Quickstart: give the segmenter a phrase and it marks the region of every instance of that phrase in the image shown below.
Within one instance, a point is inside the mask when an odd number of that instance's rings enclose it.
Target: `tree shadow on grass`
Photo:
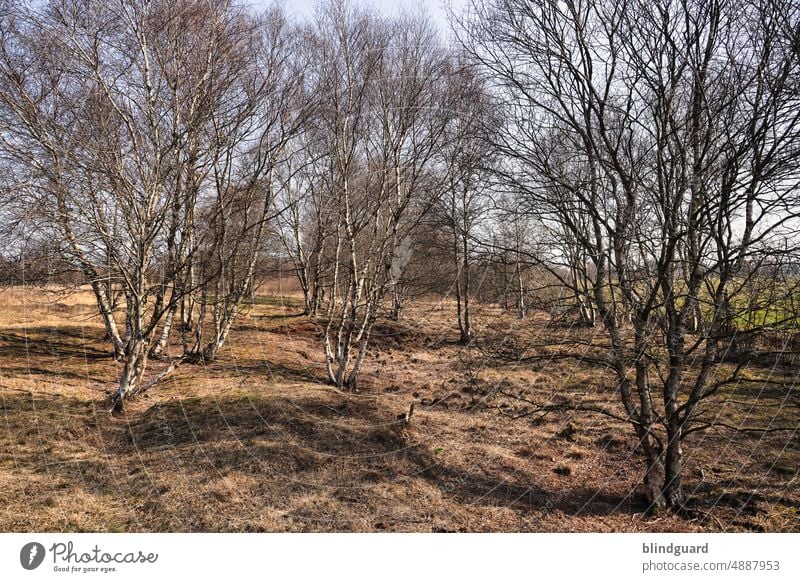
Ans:
[[[438,489],[443,497],[466,506],[506,507],[523,512],[549,510],[570,514],[607,515],[614,512],[641,513],[647,507],[633,495],[619,496],[583,489],[548,490],[539,485],[537,475],[520,472],[518,482],[477,473],[473,469],[449,465],[427,446],[397,428],[395,410],[387,410],[372,399],[350,398],[335,395],[309,396],[297,399],[246,395],[241,397],[217,399],[187,399],[153,406],[129,424],[129,439],[122,444],[118,454],[145,454],[167,450],[188,452],[199,447],[203,449],[201,464],[222,474],[241,472],[259,475],[267,480],[280,479],[307,493],[316,487],[362,491],[368,495],[371,488],[381,484],[396,486],[404,482],[420,480]]]
[[[32,327],[26,328],[25,333],[14,333],[7,330],[0,332],[0,349],[5,357],[27,357],[31,355],[56,355],[66,357],[76,357],[93,360],[102,359],[111,360],[113,355],[110,349],[106,350],[99,349],[92,344],[102,341],[100,337],[91,330],[78,326],[59,326],[58,328],[50,327]]]
[[[180,369],[185,373],[192,370],[194,366],[202,369],[204,375],[220,378],[230,378],[232,384],[246,384],[249,378],[259,378],[261,383],[265,380],[271,382],[298,382],[320,384],[328,384],[327,377],[323,364],[315,361],[306,352],[302,351],[298,354],[308,362],[305,366],[296,364],[290,365],[262,357],[242,357],[230,358],[228,355],[210,362],[185,362]]]
[[[253,527],[281,529],[276,525],[257,525],[264,508],[278,509],[303,520],[285,529],[327,530],[325,515],[341,516],[343,525],[353,507],[381,507],[383,512],[396,512],[394,523],[423,523],[431,508],[420,492],[436,492],[443,501],[467,508],[509,508],[534,518],[552,510],[566,515],[595,516],[642,513],[647,505],[634,495],[606,493],[579,486],[545,487],[536,471],[516,468],[513,479],[448,462],[418,438],[421,427],[402,428],[395,421],[397,411],[384,400],[344,395],[330,390],[309,387],[287,394],[246,393],[162,401],[145,408],[135,408],[120,419],[97,413],[96,402],[63,395],[42,395],[2,390],[3,413],[9,420],[1,447],[14,453],[15,464],[6,455],[0,463],[4,471],[23,477],[28,470],[53,486],[29,493],[33,513],[53,495],[68,495],[74,488],[87,492],[100,503],[125,499],[138,521],[128,527],[156,531],[164,529],[230,531]],[[440,518],[453,520],[453,530],[466,526],[445,511]],[[309,499],[323,498],[328,505],[309,505]],[[240,519],[234,527],[225,517],[230,513]],[[394,504],[386,508],[387,490]],[[761,503],[772,501],[760,495],[756,500]],[[747,503],[741,493],[736,502]]]

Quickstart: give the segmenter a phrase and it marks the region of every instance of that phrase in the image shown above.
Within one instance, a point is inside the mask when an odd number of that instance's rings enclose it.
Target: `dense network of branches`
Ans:
[[[742,365],[721,375],[719,363],[742,356],[766,334],[798,327],[798,225],[800,176],[800,6],[791,0],[486,0],[453,17],[451,41],[422,13],[380,16],[345,0],[323,2],[310,22],[292,22],[277,6],[260,13],[232,0],[3,0],[0,4],[0,161],[2,165],[0,283],[9,285],[48,281],[91,286],[120,374],[114,407],[156,382],[145,381],[149,359],[194,363],[216,359],[244,306],[275,262],[290,263],[302,292],[305,312],[324,331],[320,349],[331,384],[355,391],[374,327],[379,318],[400,319],[410,296],[453,296],[461,345],[476,341],[469,308],[476,301],[496,303],[524,318],[535,308],[578,326],[599,327],[609,340],[602,360],[615,375],[624,416],[640,445],[650,503],[680,508],[685,438],[715,423],[714,395],[741,374]]]

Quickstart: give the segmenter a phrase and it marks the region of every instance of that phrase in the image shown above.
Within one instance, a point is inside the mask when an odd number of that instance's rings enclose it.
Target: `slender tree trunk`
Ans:
[[[470,280],[468,250],[468,238],[465,230],[462,234],[462,272],[464,284],[462,297],[463,305],[463,324],[461,328],[461,332],[460,343],[465,345],[470,343],[472,339],[472,335],[470,317],[470,305],[469,301],[470,289]]]
[[[224,345],[231,330],[233,322],[239,309],[234,305],[229,309],[225,309],[225,313],[221,317],[218,322],[215,322],[215,334],[213,338],[207,345],[203,351],[203,358],[206,362],[215,360],[219,351]]]
[[[645,327],[647,323],[646,317],[637,313],[634,323],[634,365],[636,381],[636,390],[639,396],[639,414],[638,418],[641,444],[648,466],[645,476],[645,485],[649,502],[654,509],[666,506],[666,501],[663,495],[664,475],[663,451],[660,443],[656,438],[654,430],[655,415],[647,365],[643,358],[647,348],[647,341]]]
[[[149,358],[158,359],[164,356],[164,352],[166,348],[175,317],[176,311],[176,306],[172,305],[167,311],[159,338],[150,350]]]
[[[667,505],[674,508],[682,507],[684,500],[682,485],[683,453],[682,449],[683,433],[683,424],[679,414],[679,408],[677,399],[678,391],[684,372],[685,356],[684,347],[684,314],[679,314],[673,309],[669,315],[670,325],[667,334],[667,342],[670,355],[670,362],[669,373],[664,385],[664,410],[666,422],[667,441],[665,455],[664,499]]]
[[[403,295],[401,286],[398,282],[392,285],[392,308],[389,315],[390,319],[394,321],[399,321],[401,317],[403,308]]]
[[[702,313],[701,306],[699,301],[694,301],[691,312],[688,317],[687,330],[691,333],[697,333],[701,332],[702,328]]]
[[[144,338],[139,337],[135,337],[127,344],[125,352],[125,361],[123,371],[120,377],[118,388],[113,398],[115,411],[120,412],[124,410],[124,400],[134,393],[141,386],[141,382],[147,363],[147,343]]]
[[[314,312],[314,303],[312,293],[307,280],[305,277],[300,277],[298,273],[298,279],[300,283],[303,294],[303,313],[309,316],[313,316]]]
[[[682,441],[683,436],[680,424],[676,418],[671,418],[668,423],[667,430],[668,442],[665,454],[664,496],[666,504],[673,508],[680,508],[684,502],[684,495],[682,487],[683,460]]]
[[[456,271],[455,292],[457,312],[457,321],[460,333],[460,342],[465,336],[465,331],[463,319],[462,296],[461,265],[460,257],[458,251],[458,244],[456,241],[455,250],[454,263],[456,267]]]
[[[521,262],[520,259],[519,254],[517,254],[516,267],[516,273],[515,271],[517,286],[517,303],[518,317],[523,320],[527,315],[527,305],[525,295],[525,289],[522,274]]]
[[[352,391],[357,391],[358,387],[358,375],[362,364],[365,358],[367,351],[369,337],[371,330],[371,325],[369,330],[367,329],[365,334],[360,341],[359,350],[357,357],[349,374],[347,381],[348,388]]]
[[[642,447],[647,464],[644,480],[646,495],[651,511],[657,511],[667,506],[667,502],[663,493],[663,489],[665,474],[664,466],[661,454],[656,445],[649,436],[642,435]]]
[[[96,298],[99,311],[104,323],[107,335],[112,343],[112,352],[115,360],[121,360],[124,356],[125,345],[119,334],[116,322],[114,318],[113,311],[110,305],[106,294],[98,282],[93,281],[91,285]]]
[[[593,307],[590,298],[586,297],[582,294],[576,292],[576,300],[579,310],[579,325],[586,327],[593,327],[595,323],[595,316]]]

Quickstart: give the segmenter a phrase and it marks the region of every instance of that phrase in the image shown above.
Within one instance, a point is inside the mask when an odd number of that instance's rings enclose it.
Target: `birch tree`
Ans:
[[[317,127],[318,143],[326,154],[320,163],[324,163],[323,184],[331,204],[329,225],[331,269],[325,280],[325,304],[319,315],[324,318],[326,360],[329,380],[339,387],[356,388],[359,369],[366,355],[369,339],[392,279],[392,265],[401,242],[404,221],[432,162],[443,126],[437,98],[444,69],[435,34],[427,21],[407,16],[390,22],[345,3],[331,3],[320,13],[315,32],[314,61],[318,63],[316,92],[320,97]]]
[[[631,2],[524,2],[520,0],[498,0],[485,5],[466,26],[464,43],[500,88],[510,123],[496,147],[513,164],[502,178],[525,194],[537,214],[557,223],[591,264],[593,301],[610,342],[606,363],[614,371],[623,412],[594,410],[627,420],[636,436],[645,464],[643,483],[652,507],[684,508],[683,466],[688,435],[715,425],[713,397],[724,385],[737,380],[741,367],[724,374],[718,365],[731,344],[730,314],[742,283],[757,276],[761,268],[796,253],[798,173],[798,44],[800,25],[797,3],[740,0]],[[571,209],[585,221],[571,221],[560,211],[565,197],[580,203]],[[705,321],[694,336],[687,330],[699,304]]]
[[[200,233],[202,242],[192,276],[199,278],[195,291],[186,296],[181,318],[185,356],[206,361],[214,360],[227,339],[244,300],[252,294],[258,260],[262,255],[273,217],[288,210],[275,205],[279,192],[291,187],[290,165],[292,140],[301,130],[308,111],[302,76],[303,63],[296,29],[279,9],[272,9],[258,18],[249,18],[244,29],[230,32],[226,39],[235,49],[235,59],[224,73],[225,91],[217,91],[215,103],[210,104],[204,155],[207,160],[207,183],[203,183],[203,227]],[[205,323],[211,318],[211,336],[204,340]]]
[[[471,274],[472,245],[480,221],[485,218],[491,206],[491,201],[488,195],[488,171],[492,150],[488,136],[492,129],[492,100],[485,85],[465,61],[453,57],[451,79],[446,99],[448,113],[441,154],[445,186],[439,205],[439,211],[451,233],[451,257],[456,273],[454,287],[460,343],[467,345],[473,338],[470,303],[472,289]]]
[[[149,355],[163,350],[176,309],[181,306],[182,333],[192,316],[191,295],[205,283],[195,267],[199,252],[215,229],[198,230],[197,208],[208,207],[208,199],[220,201],[218,216],[224,214],[234,192],[252,202],[266,181],[260,178],[279,150],[273,140],[287,123],[286,100],[271,99],[286,92],[285,47],[279,14],[259,19],[243,6],[223,0],[209,2],[116,0],[109,2],[55,0],[31,6],[8,2],[3,5],[0,65],[0,99],[4,155],[28,175],[24,190],[43,225],[57,234],[64,254],[81,270],[93,289],[116,355],[123,365],[114,399],[116,409],[121,409],[125,398],[142,388]],[[214,311],[215,331],[212,352],[224,343],[241,289],[249,287],[236,280],[233,299]],[[244,219],[248,251],[257,246],[262,219]],[[124,334],[118,331],[113,309],[117,288],[125,299],[118,304],[124,316]],[[269,204],[253,202],[255,215],[263,216]]]

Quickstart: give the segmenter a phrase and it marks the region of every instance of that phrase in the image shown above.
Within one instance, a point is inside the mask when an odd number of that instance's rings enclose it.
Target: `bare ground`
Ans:
[[[647,515],[639,481],[643,468],[627,426],[607,417],[565,412],[537,416],[525,402],[506,395],[551,403],[575,399],[613,410],[618,406],[612,378],[592,358],[603,341],[601,332],[553,328],[543,313],[522,322],[490,306],[476,314],[480,342],[470,349],[456,346],[451,304],[419,301],[403,322],[380,324],[358,394],[344,394],[325,385],[319,329],[300,313],[296,297],[262,297],[239,322],[217,363],[184,366],[130,405],[123,417],[110,416],[107,400],[120,366],[110,359],[89,293],[14,288],[0,293],[0,531],[800,531],[799,445],[797,432],[745,433],[723,429],[696,434],[687,447],[686,488],[695,511],[687,515]],[[796,370],[775,367],[747,370],[751,379],[727,390],[714,412],[734,426],[799,426],[798,394],[765,380],[793,382]],[[556,358],[550,345],[558,337],[577,358]],[[413,422],[405,429],[393,421],[416,400]],[[150,375],[166,366],[153,362]]]

